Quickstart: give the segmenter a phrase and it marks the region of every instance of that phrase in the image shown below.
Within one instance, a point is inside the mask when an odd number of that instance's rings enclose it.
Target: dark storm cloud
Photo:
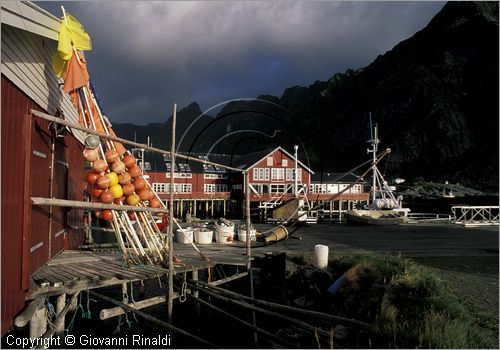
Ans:
[[[195,100],[204,108],[232,98],[256,96],[260,94],[280,95],[286,87],[311,84],[316,80],[326,80],[336,73],[365,66],[376,57],[424,27],[445,3],[441,2],[347,2],[277,1],[249,2],[245,1],[187,2],[85,2],[62,3],[68,11],[78,18],[92,38],[93,50],[87,53],[89,69],[110,119],[115,122],[133,122],[141,124],[164,121],[170,116],[175,101],[180,108]],[[60,15],[59,3],[37,3],[56,15]]]

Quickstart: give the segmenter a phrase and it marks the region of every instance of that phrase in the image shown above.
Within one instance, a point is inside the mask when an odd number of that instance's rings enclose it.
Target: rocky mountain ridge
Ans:
[[[295,143],[300,146],[299,154],[316,172],[346,170],[368,159],[366,152],[366,141],[370,136],[368,114],[380,126],[381,148],[389,147],[394,151],[383,166],[388,176],[411,178],[416,176],[438,181],[446,179],[473,187],[498,188],[498,95],[499,58],[498,53],[498,2],[448,2],[425,28],[377,58],[365,68],[335,74],[327,81],[318,81],[307,87],[296,86],[286,89],[281,97],[260,96],[254,101],[238,101],[227,104],[214,118],[204,115],[183,141],[182,151],[206,151],[215,144],[217,152],[242,154],[278,145],[291,149]],[[178,112],[178,132],[179,136],[201,113],[199,106],[194,103]],[[170,119],[150,135],[154,143],[169,149],[171,124]],[[121,126],[115,125],[116,132],[121,136]]]

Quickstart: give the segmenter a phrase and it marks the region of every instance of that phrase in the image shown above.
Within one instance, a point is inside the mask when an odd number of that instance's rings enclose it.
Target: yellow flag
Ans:
[[[66,18],[61,20],[60,30],[59,30],[57,51],[52,59],[52,63],[54,71],[58,77],[63,77],[67,61],[72,57],[73,51],[73,47],[78,50],[91,50],[91,43],[90,36],[85,31],[82,25],[78,21],[77,19],[68,13],[66,13]]]

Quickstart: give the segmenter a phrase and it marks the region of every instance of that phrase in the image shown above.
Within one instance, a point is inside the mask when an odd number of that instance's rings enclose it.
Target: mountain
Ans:
[[[193,140],[200,138],[200,133],[203,134],[202,129],[213,121],[212,117],[203,113],[197,103],[193,102],[176,113],[176,145],[180,146],[179,150],[184,151],[188,151],[192,148]],[[171,145],[172,123],[172,116],[164,123],[155,123],[144,126],[140,126],[132,124],[126,124],[114,123],[113,128],[118,136],[132,140],[136,139],[140,143],[146,143],[148,135],[153,146],[161,149],[170,150]],[[197,147],[191,151],[202,151],[206,146],[205,142],[197,143]],[[187,130],[188,132],[184,135]]]
[[[281,97],[261,96],[252,101],[237,101],[227,104],[214,118],[204,116],[197,129],[200,134],[190,133],[188,148],[206,151],[212,147],[218,152],[243,154],[279,144],[292,151],[294,143],[299,145],[299,157],[306,160],[314,171],[340,171],[349,169],[368,159],[366,140],[370,139],[369,112],[379,127],[382,150],[389,146],[393,151],[382,167],[389,176],[411,178],[423,177],[427,180],[458,182],[477,188],[498,188],[499,72],[498,2],[448,2],[426,27],[376,59],[366,67],[335,74],[328,81],[318,81],[307,87],[296,86],[286,89]],[[169,127],[168,122],[151,135],[154,143],[169,146]],[[192,121],[200,109],[193,104],[186,108],[185,120],[178,119],[180,130]]]

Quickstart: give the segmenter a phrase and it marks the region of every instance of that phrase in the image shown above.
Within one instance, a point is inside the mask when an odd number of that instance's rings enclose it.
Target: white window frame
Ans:
[[[286,168],[286,180],[289,181],[294,181],[294,168]],[[302,178],[302,170],[303,169],[299,168],[297,170],[297,177],[299,181],[300,182]]]
[[[258,181],[269,181],[269,172],[270,174],[269,168],[254,168],[253,171],[253,180]]]
[[[271,181],[284,181],[285,179],[285,168],[272,168],[271,171]]]
[[[268,158],[267,156],[266,163],[267,161],[267,166],[273,166],[274,164],[274,160],[273,156],[269,156]]]
[[[286,185],[282,183],[278,184],[270,184],[269,189],[269,193],[282,193],[285,191],[286,187]]]
[[[167,186],[165,186],[169,184],[165,183],[152,183],[152,187],[155,192],[158,193],[168,193],[167,190]]]
[[[287,167],[288,165],[288,159],[282,159],[281,165],[284,167]]]
[[[204,179],[227,179],[227,174],[209,173],[204,173]]]
[[[215,184],[204,184],[204,193],[215,193]]]

